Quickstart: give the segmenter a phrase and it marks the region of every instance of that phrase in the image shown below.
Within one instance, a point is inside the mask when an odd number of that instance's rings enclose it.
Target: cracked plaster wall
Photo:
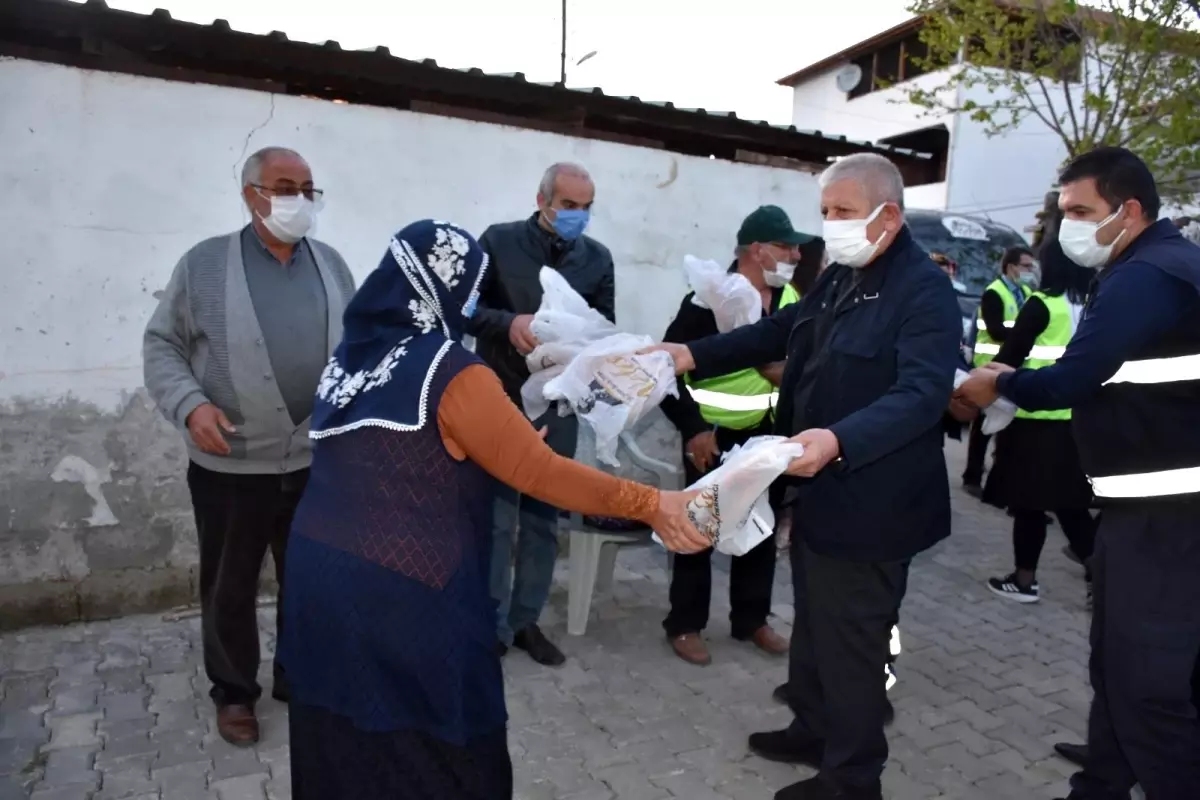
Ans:
[[[247,221],[239,196],[238,175],[245,155],[267,144],[293,147],[306,156],[327,199],[315,235],[341,250],[360,282],[378,262],[390,234],[416,218],[447,218],[479,233],[490,223],[528,216],[542,170],[556,160],[577,160],[590,168],[599,189],[591,233],[611,248],[617,268],[617,320],[627,330],[660,336],[686,289],[680,263],[685,252],[719,260],[731,258],[735,232],[743,216],[762,202],[782,205],[800,229],[815,230],[819,220],[815,177],[807,174],[402,111],[92,71],[0,57],[0,138],[6,150],[0,165],[0,219],[5,220],[6,246],[0,255],[0,628],[116,615],[172,606],[193,599],[197,556],[179,435],[149,404],[141,384],[140,338],[156,297],[179,257],[199,239],[236,229]]]

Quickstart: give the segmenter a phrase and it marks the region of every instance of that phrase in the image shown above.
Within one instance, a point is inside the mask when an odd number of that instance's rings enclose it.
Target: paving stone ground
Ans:
[[[748,733],[785,726],[791,716],[769,696],[785,675],[786,661],[767,657],[728,637],[727,562],[718,563],[710,637],[715,662],[705,669],[686,665],[669,654],[660,625],[666,602],[666,557],[659,551],[643,549],[622,552],[612,593],[597,598],[586,637],[565,635],[565,571],[542,621],[570,658],[562,669],[542,669],[518,652],[504,660],[518,800],[759,800],[810,772],[757,759],[745,748]],[[1012,559],[1007,516],[964,495],[953,478],[954,536],[915,562],[901,620],[904,650],[893,695],[898,717],[890,731],[891,759],[884,777],[885,795],[893,800],[1043,798],[1065,796],[1070,766],[1052,755],[1051,742],[1082,736],[1088,706],[1086,614],[1081,570],[1061,556],[1062,535],[1053,528],[1043,558],[1041,604],[1025,606],[997,599],[983,587],[984,578],[1008,571]],[[0,800],[280,800],[291,797],[286,708],[268,698],[261,702],[264,738],[256,749],[237,750],[215,736],[201,659],[198,617],[154,615],[0,635]],[[777,574],[776,624],[787,633],[793,613],[785,557]],[[265,653],[270,652],[273,609],[261,609]],[[957,475],[962,448],[950,443],[951,475]]]

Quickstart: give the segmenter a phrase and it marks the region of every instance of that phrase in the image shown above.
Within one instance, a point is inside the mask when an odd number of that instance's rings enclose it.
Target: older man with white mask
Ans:
[[[961,319],[952,284],[911,236],[904,220],[902,178],[894,165],[879,155],[859,154],[840,160],[820,177],[824,237],[831,262],[804,300],[752,325],[685,345],[661,345],[674,357],[677,370],[699,379],[786,359],[775,431],[805,445],[806,454],[790,464],[782,502],[794,507],[791,554],[796,611],[790,654],[788,692],[795,719],[789,729],[750,736],[751,750],[767,759],[817,766],[821,774],[778,791],[779,800],[830,798],[881,800],[881,776],[888,752],[883,726],[889,708],[882,676],[888,657],[890,632],[898,617],[912,557],[950,534],[950,511],[941,424],[957,369]]]
[[[271,550],[278,579],[282,582],[286,543],[294,511],[307,482],[311,453],[308,424],[320,375],[341,337],[342,312],[354,292],[353,278],[342,257],[331,247],[308,237],[321,196],[306,160],[292,150],[271,146],[249,156],[242,171],[242,195],[252,219],[242,230],[201,241],[178,262],[144,334],[144,383],[163,414],[184,432],[189,456],[188,481],[198,533],[200,569],[199,579],[205,667],[212,686],[219,735],[234,745],[249,746],[258,740],[259,729],[253,706],[262,692],[257,680],[260,657],[256,604],[260,571],[267,551]],[[288,699],[285,680],[276,666],[272,694],[281,701]]]

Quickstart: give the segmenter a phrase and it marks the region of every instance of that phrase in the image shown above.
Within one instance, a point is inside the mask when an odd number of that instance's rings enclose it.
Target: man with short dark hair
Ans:
[[[1084,769],[1072,778],[1071,800],[1126,798],[1136,783],[1150,800],[1194,798],[1200,790],[1200,705],[1195,686],[1200,655],[1200,249],[1185,241],[1170,220],[1158,220],[1160,201],[1154,179],[1144,162],[1125,148],[1106,147],[1078,156],[1062,171],[1059,204],[1065,214],[1057,237],[1065,254],[1079,265],[1099,270],[1096,286],[1073,337],[1057,363],[1037,370],[1008,368],[994,363],[974,373],[956,394],[983,408],[1002,395],[1025,410],[1070,408],[1082,465],[1103,508],[1092,565],[1095,597],[1091,633],[1090,679],[1094,691]]]
[[[595,185],[583,166],[558,162],[546,169],[536,193],[537,210],[527,219],[490,226],[478,240],[491,261],[469,331],[477,340],[477,354],[497,372],[512,401],[521,406],[520,389],[530,374],[524,358],[539,344],[529,327],[543,297],[539,274],[543,265],[555,269],[595,309],[615,322],[614,264],[607,247],[585,235],[595,197]],[[546,638],[537,623],[550,592],[557,553],[557,524],[559,510],[505,487],[499,487],[495,506],[491,590],[498,603],[498,648],[503,654],[512,644],[524,650],[541,665],[558,666],[566,660],[560,650]],[[575,415],[561,417],[554,406],[534,425],[547,428],[546,443],[560,455],[574,457],[578,426]]]
[[[981,367],[990,362],[999,351],[1026,300],[1036,288],[1039,275],[1033,254],[1028,248],[1016,246],[1007,248],[1002,255],[1000,275],[985,289],[980,301],[976,323],[976,336],[973,361],[976,367]],[[990,437],[982,432],[982,416],[971,424],[966,462],[962,478],[964,489],[973,496],[981,497],[985,458]]]
[[[199,551],[199,586],[205,667],[217,713],[217,732],[233,745],[248,746],[258,741],[259,725],[253,708],[262,691],[257,681],[260,653],[256,605],[260,572],[267,550],[272,552],[277,580],[283,583],[286,545],[293,515],[307,481],[312,448],[307,429],[320,376],[340,338],[342,314],[354,291],[353,277],[335,249],[308,236],[322,195],[305,160],[293,150],[269,146],[249,156],[242,171],[242,196],[252,219],[243,229],[196,244],[178,263],[145,330],[143,349],[145,386],[163,414],[185,432],[189,458],[187,478],[195,514]],[[282,670],[275,665],[273,697],[286,702],[287,689]],[[284,619],[281,607],[276,614],[277,633]]]

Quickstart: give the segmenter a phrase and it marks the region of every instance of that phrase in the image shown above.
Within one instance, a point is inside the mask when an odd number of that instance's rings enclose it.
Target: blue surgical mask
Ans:
[[[557,209],[552,225],[555,231],[562,239],[570,241],[576,240],[582,235],[590,220],[590,211],[582,209]]]

